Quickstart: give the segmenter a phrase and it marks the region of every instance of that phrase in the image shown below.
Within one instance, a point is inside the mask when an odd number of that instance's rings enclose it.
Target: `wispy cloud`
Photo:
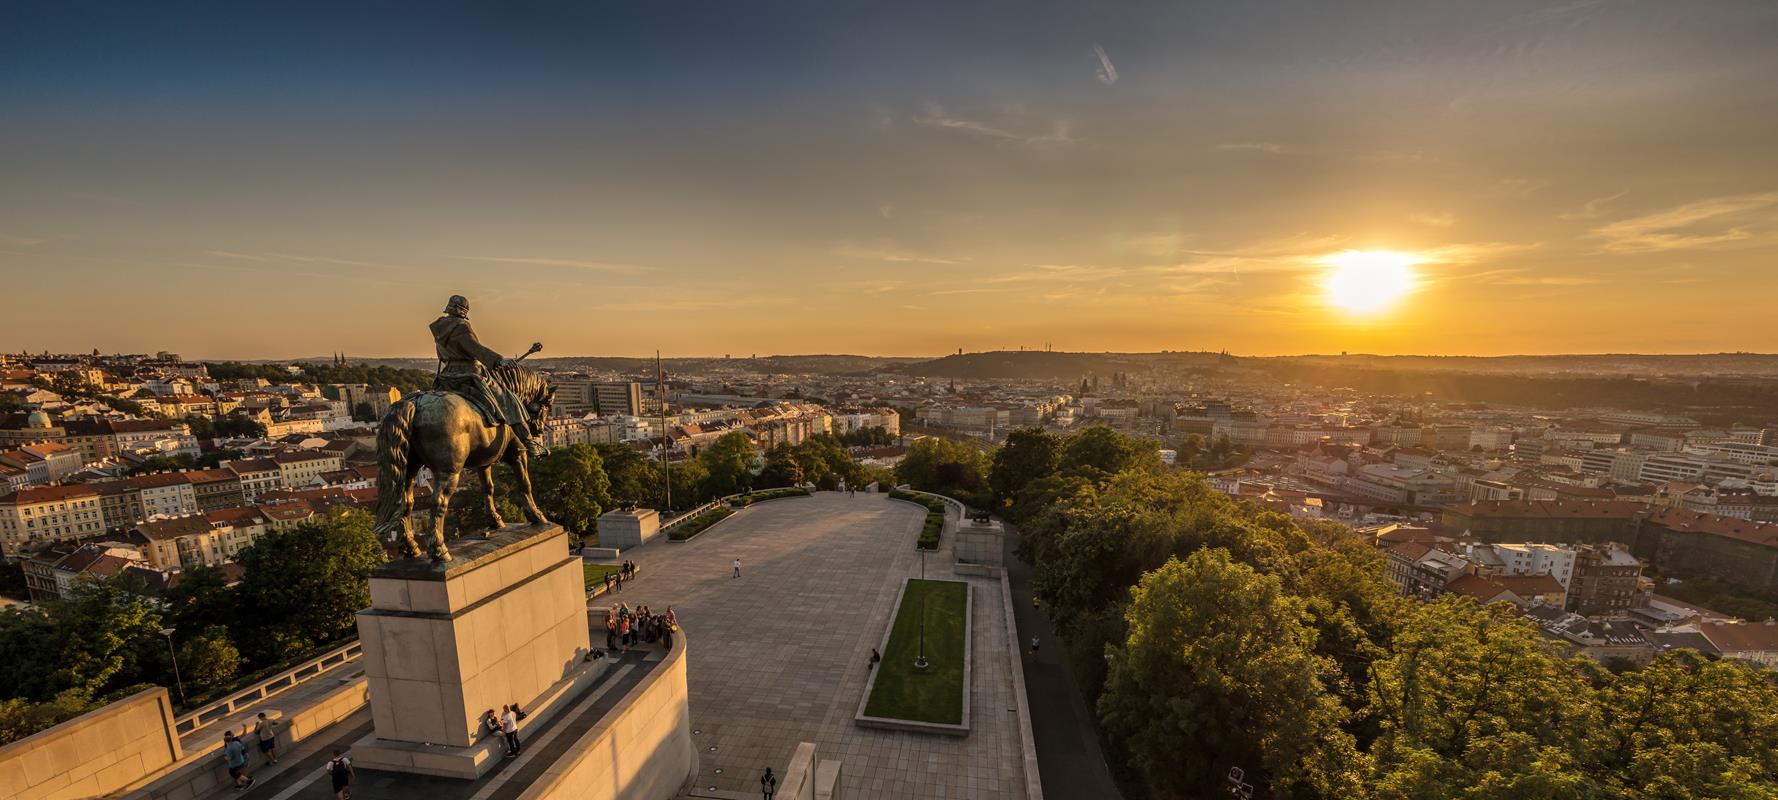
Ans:
[[[959,289],[941,290],[926,293],[929,296],[942,296],[972,294],[997,293],[1008,291],[1008,289],[998,288],[961,288]]]
[[[1253,141],[1251,142],[1234,142],[1219,144],[1215,149],[1221,151],[1239,151],[1260,152],[1277,155],[1300,153],[1300,149],[1295,147],[1274,142],[1264,141]]]
[[[629,274],[652,271],[652,267],[630,264],[568,259],[548,258],[477,256],[455,256],[455,260],[462,260],[515,265],[552,267],[595,272]]]
[[[1559,214],[1559,219],[1572,220],[1583,220],[1599,218],[1606,213],[1606,206],[1612,202],[1624,196],[1627,192],[1621,191],[1613,194],[1591,199],[1585,202],[1580,208]]]
[[[9,246],[34,246],[44,243],[47,239],[29,237],[9,234],[0,231],[0,245]]]
[[[1625,254],[1708,248],[1752,239],[1756,234],[1752,227],[1775,223],[1772,206],[1778,205],[1778,191],[1710,198],[1602,225],[1593,229],[1590,235],[1603,241],[1602,249],[1607,252]]]
[[[1447,228],[1453,226],[1457,218],[1449,212],[1417,212],[1409,215],[1408,220],[1416,224]]]
[[[204,254],[213,257],[260,263],[322,264],[342,266],[392,270],[406,270],[411,268],[403,265],[375,262],[335,257],[275,252],[249,253],[219,250],[205,250]]]
[[[846,243],[834,248],[834,255],[850,259],[869,260],[896,263],[957,264],[969,260],[965,258],[949,258],[926,254],[888,245],[865,245]]]
[[[1115,66],[1100,44],[1094,43],[1093,50],[1099,62],[1096,71],[1097,79],[1102,83],[1109,86],[1115,84],[1118,79],[1118,73]]]
[[[921,115],[913,118],[913,122],[918,125],[960,132],[986,138],[1029,145],[1070,144],[1080,141],[1071,135],[1071,127],[1067,120],[1058,120],[1051,122],[1048,132],[1031,132],[1016,130],[1008,126],[998,125],[965,118],[948,113],[943,107],[936,104],[928,104]]]

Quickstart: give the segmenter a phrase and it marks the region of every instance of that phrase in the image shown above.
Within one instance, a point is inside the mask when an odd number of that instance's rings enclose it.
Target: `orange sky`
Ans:
[[[1304,4],[1267,9],[1188,3],[1138,11],[1064,7],[1047,16],[992,2],[962,11],[946,3],[842,15],[803,5],[688,21],[642,9],[561,11],[562,18],[484,19],[341,7],[276,18],[250,8],[172,23],[143,6],[140,19],[31,18],[0,27],[0,350],[171,350],[207,358],[426,355],[428,322],[452,292],[470,295],[485,340],[507,352],[540,338],[551,355],[841,352],[908,355],[1051,345],[1060,350],[1226,349],[1237,354],[1778,351],[1778,80],[1778,6],[1765,2],[1585,3]],[[1397,250],[1417,259],[1417,290],[1380,314],[1355,316],[1328,305],[1322,289],[1330,253]]]

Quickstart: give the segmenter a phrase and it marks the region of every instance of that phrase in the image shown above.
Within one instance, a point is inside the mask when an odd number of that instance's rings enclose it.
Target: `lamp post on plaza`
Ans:
[[[915,669],[924,670],[930,665],[924,654],[924,637],[926,626],[926,603],[927,595],[923,585],[921,591],[921,610],[919,622],[919,651],[914,663]],[[921,581],[925,582],[925,563],[927,550],[921,547]]]
[[[161,634],[166,638],[175,674],[176,684],[179,694],[181,705],[185,705],[187,701],[185,692],[179,670],[176,652],[171,638],[176,629],[170,627],[159,630]]]

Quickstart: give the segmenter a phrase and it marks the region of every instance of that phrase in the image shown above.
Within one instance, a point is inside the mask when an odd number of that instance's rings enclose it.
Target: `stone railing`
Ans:
[[[336,666],[358,659],[362,653],[360,642],[355,639],[332,650],[248,687],[234,692],[195,711],[176,718],[175,729],[177,735],[184,736],[228,717],[242,708],[262,701],[314,678]]]

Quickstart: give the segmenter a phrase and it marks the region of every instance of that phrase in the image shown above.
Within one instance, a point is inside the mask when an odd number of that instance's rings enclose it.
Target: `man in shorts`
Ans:
[[[229,774],[237,791],[247,789],[253,785],[254,780],[246,770],[248,759],[247,747],[232,730],[224,731],[224,742],[223,753]]]
[[[254,728],[259,750],[266,759],[269,764],[278,764],[276,749],[276,723],[263,712],[259,712],[257,717]]]

